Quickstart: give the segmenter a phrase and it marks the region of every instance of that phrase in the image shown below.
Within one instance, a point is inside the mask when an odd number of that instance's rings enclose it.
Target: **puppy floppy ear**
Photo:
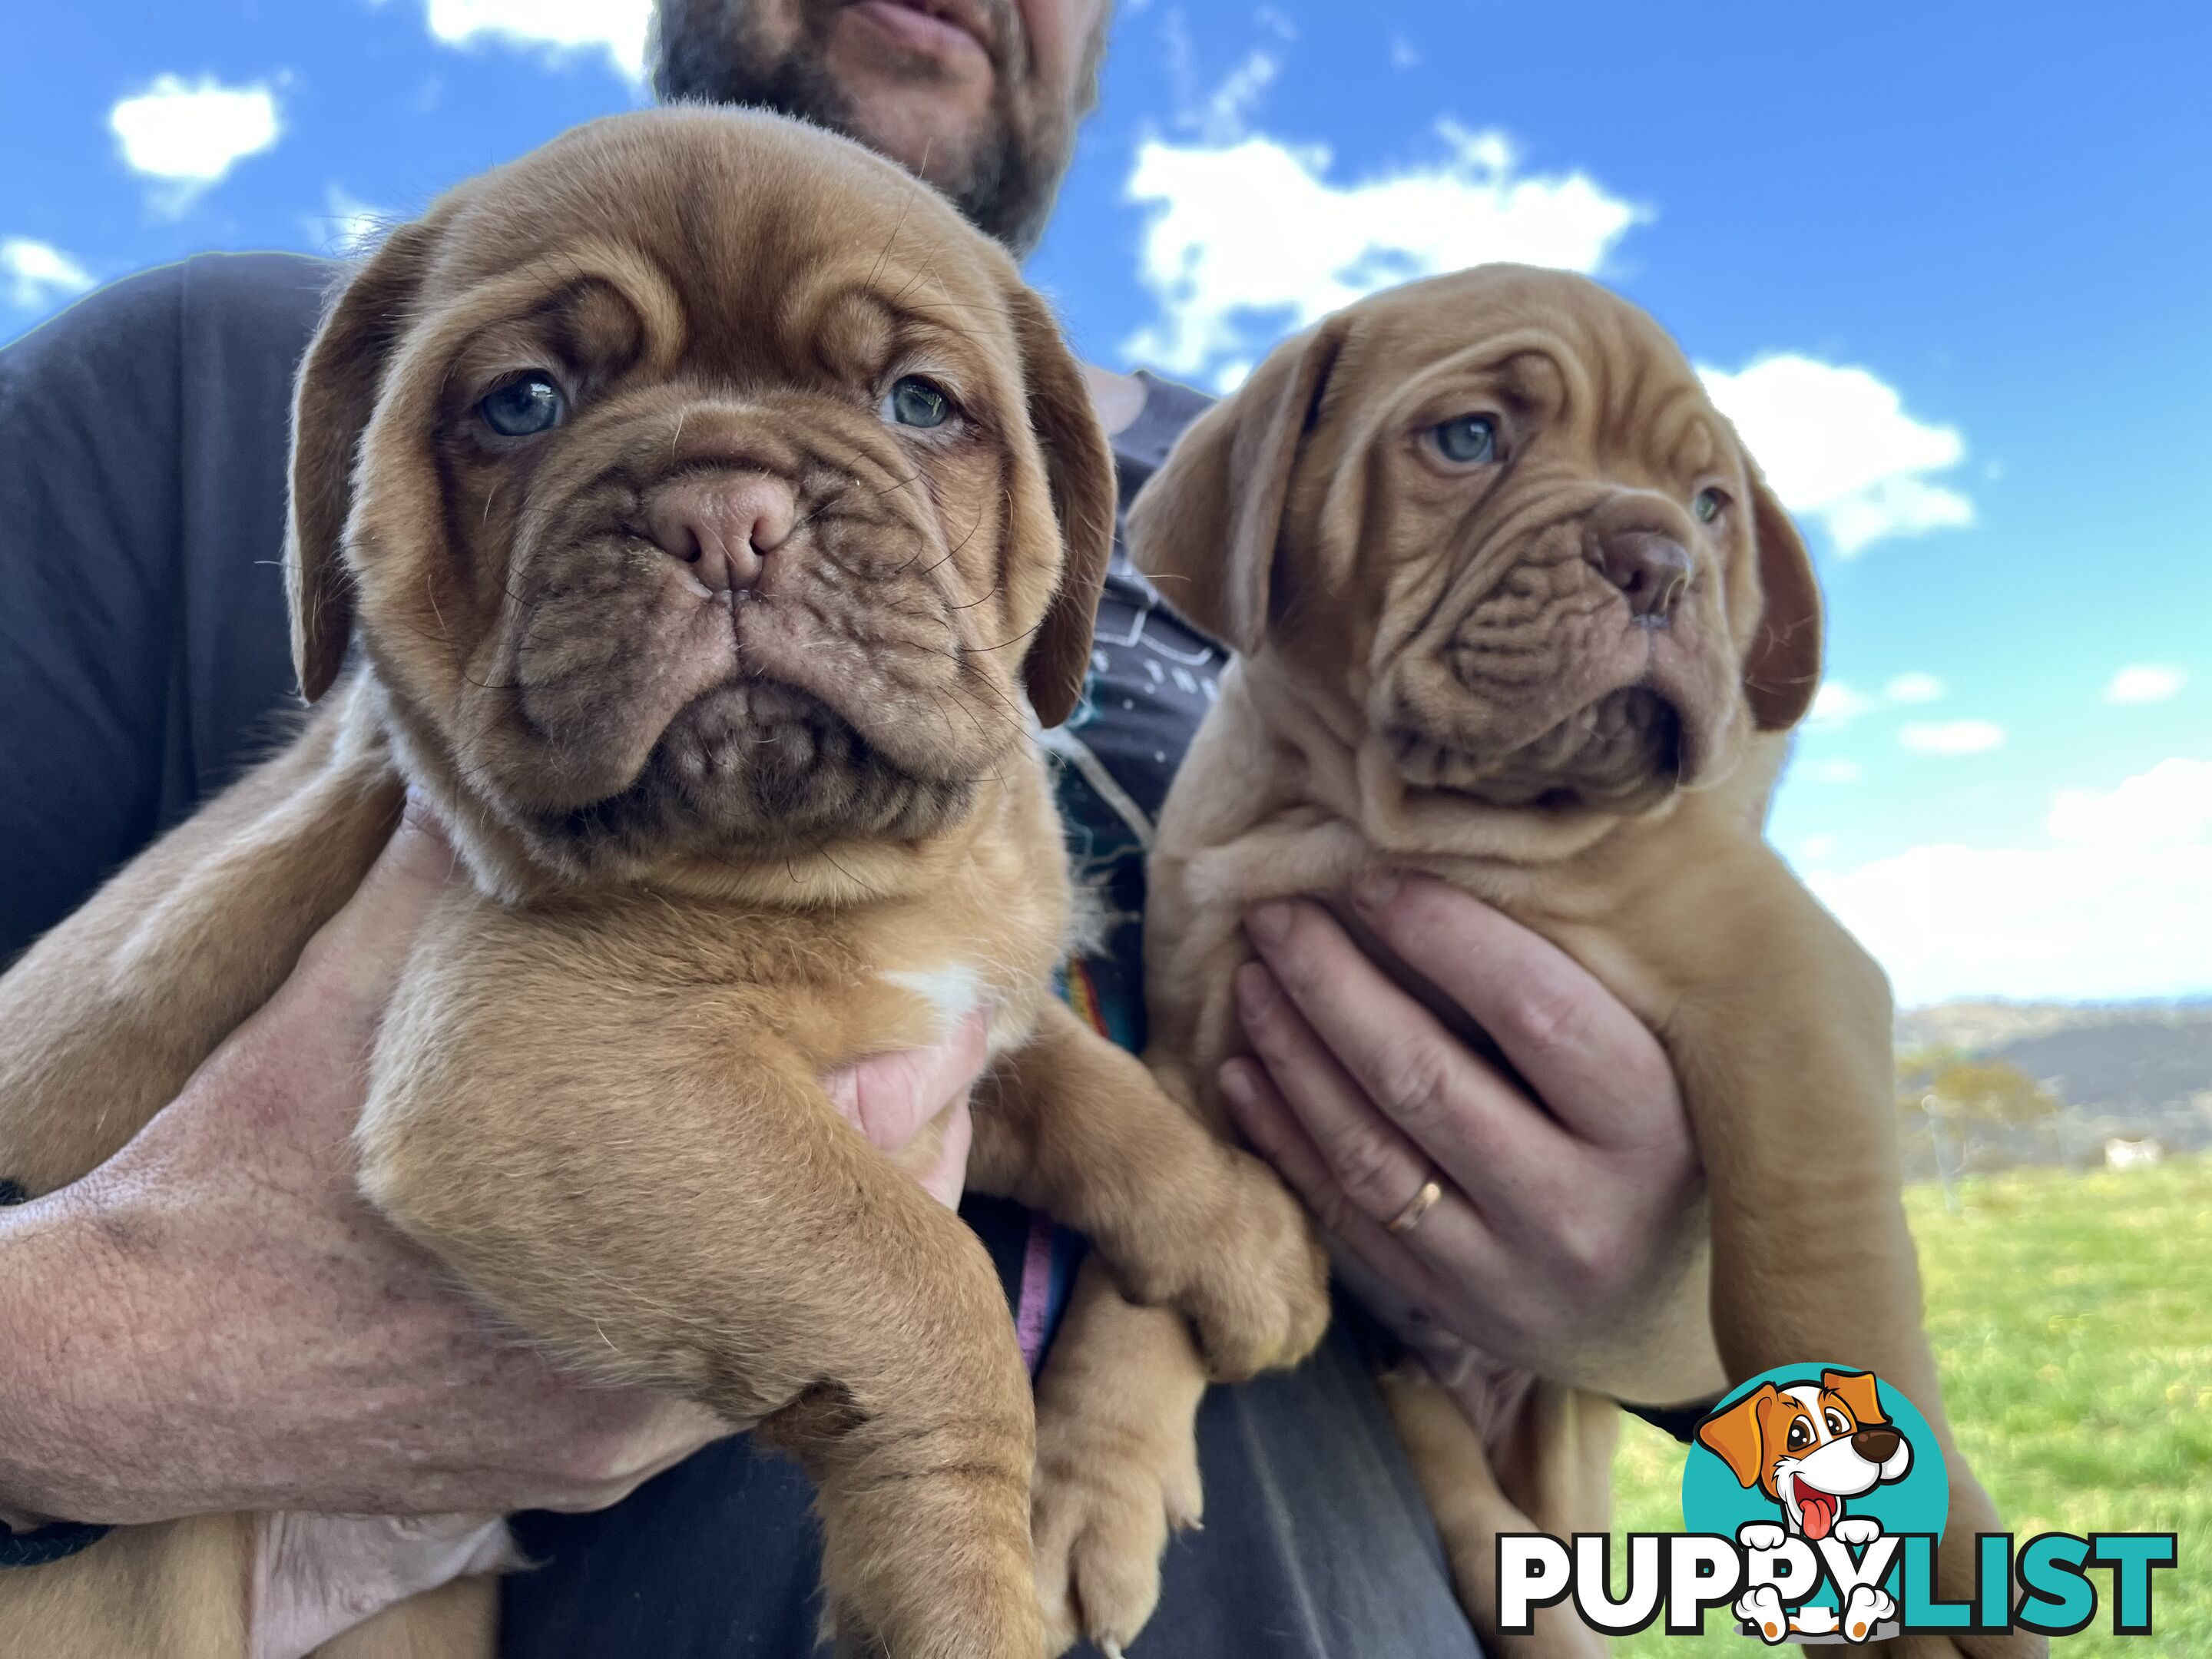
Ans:
[[[1082,375],[1047,306],[1033,291],[1016,283],[1007,291],[1022,356],[1030,423],[1043,455],[1065,553],[1057,589],[1024,661],[1024,689],[1042,725],[1050,728],[1064,721],[1079,702],[1088,669],[1096,613],[1112,551],[1116,498],[1113,456]]]
[[[1869,1372],[1848,1373],[1824,1370],[1820,1382],[1823,1392],[1834,1394],[1843,1400],[1856,1424],[1863,1427],[1887,1423],[1888,1419],[1881,1407],[1876,1378]]]
[[[1757,564],[1763,603],[1759,625],[1746,660],[1743,677],[1745,694],[1759,729],[1785,731],[1808,714],[1818,687],[1822,661],[1822,608],[1812,564],[1801,535],[1748,455],[1745,464],[1750,478]]]
[[[354,619],[350,580],[343,559],[343,537],[351,506],[358,447],[381,386],[385,364],[402,331],[436,238],[426,225],[399,225],[334,298],[305,355],[295,391],[289,488],[290,500],[284,562],[295,665],[303,697],[312,703],[327,690],[343,665]]]
[[[1275,349],[1240,389],[1194,422],[1129,509],[1127,531],[1132,557],[1178,612],[1216,638],[1248,655],[1259,649],[1268,623],[1276,550],[1297,454],[1313,422],[1351,323],[1340,314]]]
[[[1759,1485],[1766,1473],[1763,1425],[1765,1410],[1780,1395],[1772,1384],[1764,1384],[1739,1402],[1702,1420],[1696,1428],[1696,1440],[1722,1457],[1741,1486],[1747,1488]]]

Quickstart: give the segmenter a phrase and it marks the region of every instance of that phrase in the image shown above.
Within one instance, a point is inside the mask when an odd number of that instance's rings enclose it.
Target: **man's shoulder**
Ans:
[[[1141,367],[1131,377],[1143,388],[1144,398],[1133,420],[1112,440],[1116,459],[1125,477],[1133,473],[1146,479],[1163,464],[1183,431],[1218,400],[1213,396]]]
[[[278,252],[203,254],[150,269],[105,285],[23,336],[0,356],[21,374],[136,357],[142,362],[205,362],[216,353],[234,376],[253,380],[256,363],[288,380],[321,313],[324,300],[342,267],[330,260]]]
[[[342,262],[293,252],[202,253],[147,275],[169,274],[175,285],[180,313],[189,321],[220,327],[234,320],[268,322],[279,319],[311,329],[319,319],[326,297],[346,267]]]

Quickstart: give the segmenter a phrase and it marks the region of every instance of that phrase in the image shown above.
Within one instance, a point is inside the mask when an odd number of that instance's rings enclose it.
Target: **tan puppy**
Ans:
[[[1239,652],[1163,811],[1152,865],[1146,941],[1153,1066],[1216,1126],[1215,1069],[1244,1048],[1231,1000],[1247,908],[1263,898],[1337,892],[1368,872],[1425,871],[1498,906],[1579,958],[1662,1037],[1679,1073],[1710,1181],[1713,1329],[1732,1377],[1817,1356],[1850,1355],[1907,1393],[1946,1437],[1954,1539],[1996,1523],[1942,1423],[1892,1144],[1890,1004],[1883,975],[1760,839],[1768,795],[1819,678],[1821,626],[1814,577],[1800,539],[1679,351],[1648,317],[1581,278],[1499,265],[1411,285],[1350,307],[1275,351],[1237,393],[1198,422],[1133,509],[1132,550],[1176,606]],[[1497,1637],[1494,1534],[1603,1528],[1614,1408],[1598,1396],[1492,1368],[1483,1436],[1426,1372],[1411,1365],[1389,1379],[1391,1403],[1445,1536],[1464,1605],[1501,1652],[1576,1654],[1602,1650],[1597,1638],[1557,1608],[1532,1639]],[[1196,1490],[1184,1425],[1204,1380],[1183,1332],[1092,1284],[1083,1330],[1063,1333],[1041,1388],[1041,1514],[1073,1511],[1066,1532],[1134,1538],[1133,1517],[1189,1511]],[[1086,1628],[1127,1640],[1157,1584],[1121,1549],[1079,1548],[1073,1595]],[[1151,1447],[1150,1484],[1125,1460],[1085,1486],[1060,1478],[1095,1445]],[[1965,1638],[1974,1655],[2027,1653],[2027,1638]],[[1942,1553],[1948,1593],[1972,1572],[1968,1547]],[[1633,1355],[1602,1368],[1634,1381]],[[1403,1171],[1407,1201],[1427,1171]]]
[[[318,708],[297,743],[141,857],[0,982],[0,1167],[36,1193],[68,1182],[115,1152],[279,981],[377,854],[410,782],[437,807],[476,879],[429,918],[379,1036],[359,1140],[363,1190],[509,1319],[599,1374],[683,1392],[793,1450],[819,1484],[830,1611],[843,1637],[907,1658],[1035,1659],[1042,1645],[1029,1540],[1033,1408],[1001,1291],[975,1237],[841,1121],[817,1079],[867,1051],[924,1044],[988,1005],[1000,1068],[978,1099],[971,1181],[1047,1209],[1091,1235],[1124,1291],[1193,1318],[1216,1375],[1237,1376],[1303,1354],[1326,1322],[1322,1258],[1293,1201],[1257,1161],[1226,1152],[1051,994],[1071,902],[1060,832],[1029,714],[1056,723],[1079,695],[1113,520],[1110,456],[1051,317],[1002,252],[909,176],[848,142],[776,118],[685,110],[595,123],[452,193],[391,238],[337,300],[298,384],[288,570],[301,687]],[[245,1655],[270,1571],[312,1572],[315,1525],[299,1517],[225,1517],[121,1531],[65,1564],[0,1576],[0,1652],[48,1659]],[[349,1657],[488,1652],[492,1601],[482,1580],[403,1606],[332,1646]],[[479,1569],[501,1557],[497,1525],[474,1540]]]

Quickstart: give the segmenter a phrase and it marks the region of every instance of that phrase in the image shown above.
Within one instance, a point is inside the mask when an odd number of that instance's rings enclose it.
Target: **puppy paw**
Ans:
[[[1856,1547],[1871,1544],[1882,1534],[1879,1522],[1869,1516],[1844,1516],[1832,1525],[1832,1534],[1844,1544]]]
[[[1781,1526],[1771,1522],[1753,1522],[1745,1523],[1738,1528],[1737,1540],[1741,1547],[1748,1551],[1763,1551],[1778,1549],[1785,1543],[1786,1533]]]
[[[1875,1585],[1860,1585],[1853,1589],[1844,1607],[1840,1621],[1842,1632],[1850,1643],[1868,1641],[1881,1621],[1895,1617],[1896,1608],[1895,1600]]]
[[[1784,1641],[1790,1632],[1790,1622],[1776,1587],[1764,1584],[1744,1594],[1735,1602],[1733,1611],[1740,1622],[1753,1628],[1767,1645],[1775,1645]],[[1763,1547],[1748,1543],[1739,1532],[1739,1541],[1746,1542],[1746,1547]],[[1742,1532],[1752,1530],[1748,1526]]]
[[[1176,1243],[1176,1261],[1151,1263],[1130,1285],[1133,1300],[1174,1308],[1191,1321],[1212,1381],[1240,1382],[1264,1370],[1295,1365],[1317,1346],[1330,1321],[1327,1254],[1310,1217],[1271,1170],[1244,1152],[1231,1152],[1210,1224],[1188,1228]]]
[[[1110,1656],[1122,1652],[1146,1624],[1158,1602],[1161,1558],[1171,1533],[1201,1525],[1202,1493],[1194,1434],[1159,1424],[1110,1425],[1099,1420],[1040,1416],[1037,1465],[1032,1492],[1032,1546],[1038,1598],[1044,1615],[1047,1655],[1057,1656],[1084,1638]]]

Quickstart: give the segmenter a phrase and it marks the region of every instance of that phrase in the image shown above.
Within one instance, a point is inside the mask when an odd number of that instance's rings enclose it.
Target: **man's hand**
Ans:
[[[1219,1084],[1244,1132],[1366,1265],[1449,1333],[1499,1362],[1654,1404],[1700,1397],[1723,1383],[1711,1336],[1695,1209],[1703,1180],[1668,1056],[1647,1029],[1565,953],[1486,906],[1428,878],[1364,884],[1352,902],[1376,936],[1486,1030],[1539,1100],[1463,1044],[1365,957],[1322,907],[1304,901],[1261,906],[1246,921],[1260,960],[1241,969],[1236,988],[1243,1024],[1260,1063],[1241,1059],[1224,1066]],[[1409,1232],[1387,1230],[1432,1177],[1444,1194]]]
[[[959,1204],[972,1136],[969,1093],[988,1065],[990,1012],[979,1009],[934,1048],[873,1054],[833,1073],[825,1081],[833,1101],[875,1146],[887,1152],[908,1152],[896,1161],[915,1176],[927,1192],[951,1208]],[[937,1135],[934,1151],[918,1164],[911,1154],[916,1146],[927,1149],[925,1131]]]
[[[702,1407],[643,1390],[596,1385],[564,1369],[480,1309],[434,1259],[390,1227],[356,1194],[352,1140],[375,1030],[424,915],[463,876],[441,836],[410,815],[354,898],[311,942],[292,976],[120,1153],[80,1182],[0,1217],[0,1325],[11,1334],[0,1363],[0,1504],[18,1513],[124,1523],[230,1509],[409,1514],[600,1508],[727,1430]],[[957,1198],[966,1145],[965,1091],[983,1061],[980,1021],[923,1054],[876,1056],[830,1081],[854,1121],[889,1150],[933,1120],[946,1130],[930,1188],[949,1203]]]

